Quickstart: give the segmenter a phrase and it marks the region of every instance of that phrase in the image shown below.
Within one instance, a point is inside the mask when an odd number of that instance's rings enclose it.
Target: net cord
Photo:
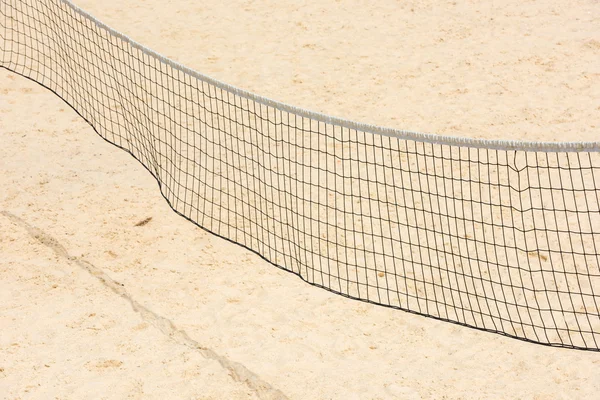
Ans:
[[[103,23],[87,12],[68,0],[59,0],[79,14],[95,23],[99,28],[103,29],[125,41],[135,48],[152,57],[167,64],[175,69],[214,86],[268,107],[274,108],[318,121],[360,131],[407,140],[412,140],[434,144],[495,150],[553,152],[600,152],[600,141],[590,142],[554,142],[487,139],[463,137],[425,133],[386,127],[353,121],[305,109],[274,100],[223,82],[187,67],[163,55],[144,46],[122,33],[117,31]]]

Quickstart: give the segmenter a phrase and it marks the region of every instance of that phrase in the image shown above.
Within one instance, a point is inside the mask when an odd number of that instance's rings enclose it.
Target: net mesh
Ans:
[[[170,207],[199,226],[250,249],[277,266],[300,276],[303,280],[342,295],[543,344],[590,350],[600,350],[600,195],[600,152],[505,149],[428,141],[375,133],[309,115],[238,91],[179,66],[134,43],[63,0],[0,0],[0,65],[50,89],[72,106],[104,139],[128,151],[154,175]]]

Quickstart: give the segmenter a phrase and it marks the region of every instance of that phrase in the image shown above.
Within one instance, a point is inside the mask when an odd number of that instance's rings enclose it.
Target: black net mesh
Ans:
[[[600,152],[502,150],[464,144],[433,143],[353,129],[248,95],[178,66],[130,42],[63,0],[0,0],[0,66],[34,80],[59,95],[105,139],[129,152],[151,172],[159,183],[162,194],[174,210],[205,229],[252,250],[270,262],[301,277],[305,281],[343,295],[537,343],[589,350],[600,350]]]

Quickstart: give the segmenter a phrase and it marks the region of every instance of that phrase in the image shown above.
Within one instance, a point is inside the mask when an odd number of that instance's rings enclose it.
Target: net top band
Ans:
[[[432,134],[379,126],[350,120],[308,110],[271,99],[221,81],[187,67],[137,42],[126,35],[113,29],[100,21],[76,5],[70,0],[59,0],[67,5],[77,13],[93,22],[97,26],[120,38],[144,53],[172,67],[193,77],[231,93],[266,106],[291,113],[327,124],[339,126],[349,129],[407,140],[443,145],[494,150],[550,152],[600,152],[600,141],[586,142],[559,142],[486,139]]]

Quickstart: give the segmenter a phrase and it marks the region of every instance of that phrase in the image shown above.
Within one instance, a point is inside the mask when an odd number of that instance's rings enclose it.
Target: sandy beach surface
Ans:
[[[594,398],[600,388],[600,353],[549,348],[347,299],[308,285],[238,246],[211,235],[175,214],[161,197],[155,181],[134,158],[102,140],[67,104],[41,86],[2,68],[0,78],[0,398],[11,399],[286,399],[581,399]],[[600,4],[596,1],[415,2],[311,1],[304,2],[248,1],[219,2],[79,0],[75,3],[116,29],[164,55],[218,79],[280,101],[353,120],[418,131],[472,137],[523,140],[598,140],[600,113]]]

